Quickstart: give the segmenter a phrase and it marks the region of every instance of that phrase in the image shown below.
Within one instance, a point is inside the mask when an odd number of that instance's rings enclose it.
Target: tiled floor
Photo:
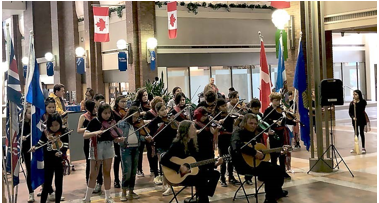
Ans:
[[[335,130],[336,146],[355,176],[354,179],[350,174],[345,166],[341,162],[340,169],[330,173],[306,173],[309,169],[309,161],[310,153],[303,148],[292,153],[292,168],[295,172],[291,174],[292,180],[285,182],[284,188],[289,191],[289,196],[277,202],[290,203],[338,203],[342,202],[351,203],[356,202],[367,203],[376,202],[377,196],[377,135],[376,126],[366,135],[367,155],[356,155],[349,152],[353,145],[353,135],[352,126],[345,124],[350,121],[338,120]],[[74,162],[76,171],[64,178],[64,190],[63,194],[67,202],[80,202],[84,196],[86,187],[85,182],[84,161]],[[137,178],[136,188],[136,192],[141,198],[137,200],[127,201],[130,202],[169,202],[172,196],[166,197],[162,197],[161,186],[155,186],[149,173],[149,168],[147,160],[145,155],[143,164],[144,166],[145,178]],[[235,191],[238,187],[230,185],[225,188],[217,186],[216,193],[210,200],[216,203],[231,202]],[[20,182],[18,202],[27,202],[28,194],[24,176],[20,174]],[[120,202],[119,197],[121,190],[113,188],[113,181],[111,192],[116,202]],[[92,202],[104,202],[104,195],[92,195]],[[190,189],[186,189],[178,198],[182,203],[184,198],[190,195]],[[370,117],[375,114],[371,121],[376,120],[376,108],[369,108]],[[264,202],[264,195],[259,195],[259,202]],[[246,202],[246,199],[239,199],[234,202]],[[253,188],[248,186],[247,192],[253,192]],[[255,203],[255,198],[250,196],[249,200]],[[179,187],[174,190],[181,189]],[[39,201],[38,197],[35,201]]]

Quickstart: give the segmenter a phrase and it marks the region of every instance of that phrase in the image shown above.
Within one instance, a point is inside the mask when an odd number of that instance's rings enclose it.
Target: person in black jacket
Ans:
[[[233,132],[231,140],[232,156],[233,163],[238,173],[243,174],[250,174],[257,175],[260,180],[264,181],[265,185],[266,198],[265,203],[276,203],[276,199],[287,196],[289,192],[282,190],[282,186],[284,182],[283,172],[280,167],[274,164],[267,162],[261,162],[257,167],[253,168],[248,165],[244,160],[241,154],[242,153],[253,156],[257,159],[263,159],[264,157],[263,153],[254,149],[255,148],[249,146],[242,148],[245,143],[250,141],[258,132],[257,131],[258,121],[257,116],[249,113],[244,116],[244,117],[241,123],[241,128]],[[253,141],[252,145],[256,145]]]
[[[363,99],[362,94],[360,90],[354,90],[353,96],[353,100],[350,104],[349,109],[349,116],[351,117],[354,130],[357,129],[356,135],[359,136],[360,133],[362,144],[362,154],[366,154],[365,143],[365,139],[364,130],[366,123],[367,125],[365,109],[367,105],[367,101]],[[354,153],[355,153],[355,149],[353,149],[349,152]]]
[[[26,168],[26,173],[27,173],[26,177],[26,181],[29,193],[29,197],[28,202],[33,202],[35,201],[34,196],[34,190],[32,189],[31,182],[31,157],[28,151],[30,148],[31,141],[30,140],[30,134],[31,128],[30,124],[31,118],[31,109],[30,104],[28,104],[25,113],[24,118],[24,122],[22,140],[22,155]],[[20,123],[20,131],[21,133],[22,123]]]
[[[167,167],[184,175],[188,173],[190,169],[185,165],[179,165],[169,160],[174,156],[183,159],[189,156],[194,157],[197,161],[201,160],[197,143],[197,135],[195,126],[193,122],[188,120],[180,122],[178,129],[178,133],[169,150],[165,154],[162,158],[161,163],[162,165]],[[199,203],[208,203],[209,201],[208,196],[213,196],[217,185],[218,180],[220,176],[218,171],[214,170],[206,170],[205,171],[203,167],[199,167],[199,173],[195,176],[189,176],[181,183],[184,185],[194,185],[196,188]],[[220,157],[214,166],[220,165],[224,161]]]

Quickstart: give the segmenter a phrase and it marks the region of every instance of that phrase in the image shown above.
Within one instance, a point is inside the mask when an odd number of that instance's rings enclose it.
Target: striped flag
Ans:
[[[6,143],[8,147],[7,154],[7,163],[6,170],[13,173],[13,186],[17,186],[19,182],[18,171],[19,159],[20,155],[19,128],[19,115],[21,107],[21,89],[18,71],[16,59],[12,41],[9,31],[9,27],[7,25],[7,50],[6,48],[8,63],[9,67],[7,73],[7,95],[8,101],[7,106],[6,129],[7,139]]]
[[[27,86],[26,101],[30,103],[31,105],[32,120],[31,125],[31,147],[37,144],[42,135],[41,120],[42,117],[45,112],[44,98],[42,89],[42,85],[40,81],[39,65],[38,64],[35,57],[34,38],[35,37],[31,37],[31,40],[29,56],[29,73],[27,81]],[[44,181],[44,163],[43,148],[41,148],[32,153],[31,170],[31,185],[33,190],[40,186]]]

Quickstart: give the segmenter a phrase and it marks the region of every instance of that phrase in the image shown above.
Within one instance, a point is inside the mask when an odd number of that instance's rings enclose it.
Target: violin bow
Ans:
[[[215,118],[221,114],[222,112],[221,111],[213,117],[204,127],[199,130],[198,134],[202,132],[211,122],[215,120]]]
[[[195,92],[191,97],[190,103],[191,101],[191,104],[194,97],[198,91],[201,86],[200,84],[199,86]]]
[[[135,114],[138,112],[136,112],[128,116],[123,118],[123,119],[119,121],[115,124],[104,130],[103,133],[104,133],[109,130],[115,127],[120,123],[131,117]]]
[[[243,102],[242,101],[238,101],[229,112],[228,115],[223,119],[226,120],[230,115],[230,113],[231,115],[233,111],[239,103]]]
[[[175,115],[173,119],[167,124],[166,123],[166,127],[165,125],[159,132],[157,132],[153,138],[153,139],[158,135],[168,126],[173,122],[174,122],[177,117],[187,108],[190,106],[186,106],[186,107],[176,114]]]
[[[60,137],[53,138],[53,140],[49,140],[45,143],[35,148],[35,150],[39,150],[38,149],[43,147],[48,144],[56,141],[60,138],[71,133],[72,132],[74,131],[72,130],[71,130],[67,132],[62,135],[58,136]],[[31,150],[27,151],[30,152],[30,151]]]

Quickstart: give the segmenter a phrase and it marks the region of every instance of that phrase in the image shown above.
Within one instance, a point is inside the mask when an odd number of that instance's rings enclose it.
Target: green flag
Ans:
[[[283,50],[284,48],[283,53],[284,60],[285,62],[288,57],[287,42],[287,32],[284,30],[277,29],[276,33],[275,34],[276,53],[276,58],[278,58],[279,45],[280,33],[282,30],[282,38],[283,48]]]

